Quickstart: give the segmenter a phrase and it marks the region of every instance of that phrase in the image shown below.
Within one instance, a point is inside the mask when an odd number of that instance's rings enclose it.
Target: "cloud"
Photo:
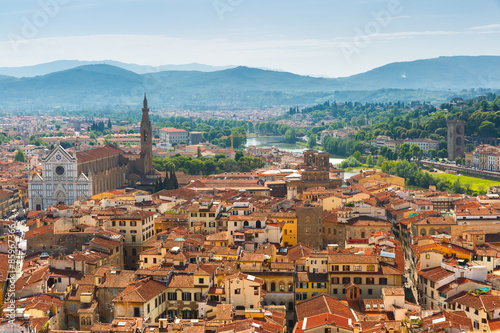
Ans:
[[[485,25],[472,27],[468,30],[485,30],[496,29],[500,29],[500,24],[491,24],[489,25]]]

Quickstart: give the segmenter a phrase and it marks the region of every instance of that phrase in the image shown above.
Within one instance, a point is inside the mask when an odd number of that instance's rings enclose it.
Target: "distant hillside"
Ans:
[[[195,63],[179,65],[165,65],[154,67],[154,66],[131,64],[111,60],[95,61],[63,60],[30,66],[14,67],[0,67],[0,75],[6,75],[20,78],[23,77],[31,77],[43,75],[87,65],[102,64],[110,65],[128,70],[140,74],[153,73],[171,70],[194,71],[192,70],[207,72],[222,70],[236,67],[234,66],[213,66]]]
[[[441,103],[455,97],[467,98],[478,94],[465,90],[472,88],[500,88],[500,57],[446,57],[402,63],[394,63],[351,77],[335,79],[302,76],[286,72],[240,67],[211,72],[193,71],[168,71],[140,74],[119,67],[103,64],[87,65],[34,77],[17,78],[0,76],[0,109],[50,109],[56,106],[78,109],[86,108],[107,110],[111,108],[137,108],[143,92],[147,92],[152,105],[161,108],[180,108],[209,109],[214,108],[235,109],[249,107],[268,107],[312,104],[326,100],[376,102],[423,100],[433,103]]]
[[[500,56],[456,56],[454,57],[444,57],[406,62],[392,63],[372,70],[367,72],[342,79],[344,90],[354,89],[360,87],[367,90],[387,88],[410,89],[445,90],[457,90],[482,87],[483,88],[500,88]]]

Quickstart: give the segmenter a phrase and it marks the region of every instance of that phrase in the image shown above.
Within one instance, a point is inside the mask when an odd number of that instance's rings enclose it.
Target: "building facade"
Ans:
[[[141,151],[139,155],[127,154],[115,146],[110,144],[90,150],[81,151],[75,146],[73,154],[69,154],[64,148],[58,145],[41,161],[41,173],[33,172],[29,180],[28,186],[29,210],[43,210],[53,205],[59,204],[72,205],[75,200],[87,199],[96,194],[109,190],[134,185],[154,183],[158,173],[153,169],[152,158],[152,129],[149,117],[146,95],[142,111],[141,132]]]
[[[179,129],[171,127],[165,127],[160,129],[160,142],[164,144],[170,145],[175,142],[177,143],[184,142],[188,143],[188,132],[182,129]]]

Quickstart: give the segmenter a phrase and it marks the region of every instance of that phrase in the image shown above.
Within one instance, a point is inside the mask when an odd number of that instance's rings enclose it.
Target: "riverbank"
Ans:
[[[435,177],[443,179],[449,181],[453,184],[458,178],[461,184],[461,185],[467,187],[469,184],[472,191],[485,191],[491,186],[500,186],[500,182],[473,177],[461,175],[456,175],[445,173],[432,173],[426,170],[423,170],[431,174]]]

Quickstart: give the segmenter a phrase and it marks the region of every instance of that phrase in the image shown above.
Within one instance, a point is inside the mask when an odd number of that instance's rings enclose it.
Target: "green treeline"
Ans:
[[[459,179],[452,183],[452,182],[443,178],[433,176],[429,173],[422,170],[415,162],[403,161],[388,161],[381,157],[377,162],[377,166],[379,166],[383,172],[405,178],[407,186],[414,186],[426,189],[431,185],[435,185],[439,191],[443,191],[461,194],[476,195],[486,194],[486,190],[482,187],[478,192],[471,190],[472,184],[468,183],[462,184]]]
[[[173,170],[182,171],[189,175],[204,174],[202,175],[216,174],[226,172],[250,172],[255,169],[264,167],[264,162],[259,158],[248,156],[241,156],[241,154],[236,154],[237,160],[229,158],[226,158],[224,154],[217,154],[213,157],[204,157],[202,156],[195,158],[188,157],[177,154],[176,155],[163,158],[153,157],[153,165],[155,169],[160,171]]]

